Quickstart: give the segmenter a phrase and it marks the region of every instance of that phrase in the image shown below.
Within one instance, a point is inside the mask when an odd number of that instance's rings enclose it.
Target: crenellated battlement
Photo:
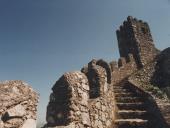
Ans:
[[[110,63],[110,64],[112,68],[112,72],[113,80],[112,82],[115,84],[119,82],[131,74],[135,71],[137,70],[137,66],[134,58],[132,54],[128,54],[127,58],[123,57],[119,58],[118,63],[114,61]]]
[[[119,57],[118,63],[118,67],[122,67],[122,66],[126,65],[126,58],[125,57],[121,57],[120,59]]]
[[[63,75],[55,84],[52,89],[53,92],[52,92],[50,96],[50,100],[47,109],[47,115],[46,119],[48,123],[47,125],[50,126],[58,126],[67,125],[68,127],[72,127],[79,126],[83,128],[84,127],[88,127],[95,128],[101,126],[106,127],[104,128],[109,127],[112,125],[114,114],[113,110],[114,106],[113,100],[113,94],[112,89],[110,85],[112,76],[111,69],[109,64],[103,60],[96,60],[94,59],[88,63],[88,65],[83,67],[81,71],[68,72]],[[104,118],[100,119],[96,117],[96,115],[100,115],[101,114],[106,117]],[[107,118],[108,123],[106,125],[105,121],[105,118]],[[99,123],[95,123],[96,121],[101,122]],[[106,109],[101,109],[101,108],[105,108]]]
[[[133,18],[132,16],[128,16],[127,19],[128,22],[133,22],[131,23],[135,22],[139,22],[146,25],[146,23],[148,27],[148,23],[142,20],[138,20],[137,18]]]
[[[154,59],[158,52],[154,45],[153,40],[148,23],[141,20],[139,20],[130,16],[128,16],[126,21],[123,22],[123,23],[116,32],[117,36],[119,49],[120,57],[123,57],[128,58],[128,53],[133,54],[135,60],[138,67],[139,68],[143,67],[146,64],[150,61]]]
[[[110,65],[112,73],[113,71],[114,70],[118,68],[118,62],[116,61],[112,61],[109,63]]]
[[[132,73],[137,67],[134,59],[132,54],[128,54],[128,58],[121,57],[118,63],[112,63],[116,65],[109,64],[105,61],[101,59],[97,60],[93,59],[85,66],[80,71],[70,72],[65,73],[55,84],[52,89],[52,92],[50,96],[50,100],[47,109],[47,118],[48,126],[59,126],[66,125],[72,127],[79,125],[82,127],[88,127],[95,128],[99,126],[102,126],[106,128],[112,126],[113,121],[115,117],[115,112],[114,114],[115,108],[113,92],[111,84],[115,84],[119,82]],[[103,118],[98,119],[96,115],[102,115],[100,114],[106,115],[107,113],[107,117]],[[108,122],[109,123],[105,123],[105,118],[107,118]],[[96,124],[96,120],[100,122]],[[106,109],[100,109],[104,107]]]
[[[126,65],[131,65],[129,64],[135,63],[135,60],[132,54],[128,54],[127,58],[123,57],[121,57],[118,59],[118,63],[117,61],[114,61],[110,62],[110,66],[112,71],[114,71],[114,69],[117,69],[122,67],[126,67]]]

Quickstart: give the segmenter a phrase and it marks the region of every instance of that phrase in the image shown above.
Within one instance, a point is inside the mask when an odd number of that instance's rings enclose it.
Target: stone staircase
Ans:
[[[127,84],[123,84],[119,86],[113,86],[114,90],[115,98],[117,106],[118,109],[116,114],[117,116],[116,120],[115,121],[115,127],[113,128],[149,128],[148,123],[149,120],[147,114],[148,116],[148,112],[147,112],[144,98],[131,90],[125,85]]]

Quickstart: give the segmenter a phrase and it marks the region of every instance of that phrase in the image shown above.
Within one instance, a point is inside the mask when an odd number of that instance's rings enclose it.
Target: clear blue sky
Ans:
[[[50,90],[55,82],[64,72],[69,71],[80,70],[82,66],[88,63],[93,58],[102,58],[108,61],[118,58],[119,54],[118,55],[117,41],[115,32],[116,30],[126,18],[129,15],[133,16],[148,22],[150,26],[155,43],[158,49],[163,49],[170,46],[170,1],[166,0],[0,0],[0,80],[13,80],[18,79],[23,80],[31,85],[34,89],[40,93],[40,98],[38,118],[45,121],[46,108],[51,90]]]

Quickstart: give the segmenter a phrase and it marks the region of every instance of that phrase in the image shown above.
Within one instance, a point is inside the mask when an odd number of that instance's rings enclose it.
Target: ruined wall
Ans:
[[[104,96],[99,97],[95,99],[89,101],[89,111],[91,123],[91,128],[112,128],[115,117],[115,109],[116,109],[115,105],[115,101],[112,89],[110,87],[106,95]]]
[[[97,61],[93,59],[90,63],[89,61],[88,68],[87,76],[89,81],[90,93],[89,91],[90,98],[95,98],[105,95],[107,92],[107,84],[108,80],[107,79],[107,75],[106,70],[102,67],[98,65],[96,65],[97,63]]]
[[[98,65],[104,68],[106,72],[107,76],[107,83],[110,84],[111,84],[112,80],[112,74],[110,64],[109,64],[105,61],[101,59],[97,61],[96,64],[97,65]]]
[[[168,94],[168,96],[170,95],[169,91],[170,85],[170,67],[169,69],[170,61],[170,48],[168,48],[160,52],[155,59],[146,65],[145,66],[143,69],[139,70],[132,75],[133,79],[138,81],[144,85],[142,86],[147,86],[144,88],[151,87],[147,85],[151,85],[157,87],[158,87],[164,92]]]
[[[141,20],[137,20],[137,19],[130,16],[129,16],[126,21],[123,22],[123,25],[121,25],[119,30],[116,31],[117,35],[119,50],[120,55],[121,57],[125,57],[127,60],[127,57],[129,53],[133,54],[134,57],[137,64],[139,68],[143,67],[144,65],[155,57],[158,52],[153,43],[152,35],[151,34],[148,23],[144,22]]]
[[[107,128],[112,127],[115,116],[114,111],[115,107],[114,102],[114,97],[112,88],[113,87],[108,84],[109,83],[111,82],[111,78],[110,76],[112,76],[110,66],[107,65],[109,64],[102,60],[96,61],[98,60],[92,60],[88,65],[88,70],[87,74],[89,82],[90,88],[90,92],[92,91],[92,95],[90,94],[89,107],[89,111],[91,123],[91,127],[94,128]],[[96,95],[96,93],[98,94],[100,95]],[[109,78],[110,80],[108,80]],[[92,89],[91,87],[92,85]],[[98,92],[99,90],[99,94]],[[99,66],[100,65],[102,66]]]
[[[0,128],[36,128],[36,116],[37,110],[38,96],[36,92],[27,84],[22,81],[6,81],[0,83]]]
[[[138,93],[142,93],[147,95],[146,97],[151,104],[152,101],[152,105],[149,108],[151,112],[153,107],[157,108],[155,110],[160,111],[160,113],[156,115],[159,119],[159,115],[161,113],[160,117],[165,118],[167,125],[169,125],[170,119],[169,120],[170,111],[168,108],[170,105],[168,100],[166,96],[160,89],[150,86],[151,80],[155,71],[155,67],[156,63],[154,60],[159,52],[154,46],[153,41],[148,24],[140,20],[130,17],[129,16],[117,32],[118,43],[120,55],[120,60],[119,58],[118,63],[114,61],[109,64],[102,60],[96,60],[94,59],[81,69],[81,71],[65,73],[56,83],[53,87],[49,103],[47,107],[47,113],[46,117],[47,123],[44,128],[50,127],[73,128],[112,128],[115,119],[115,115],[116,109],[115,102],[112,85],[120,85],[120,83],[128,82],[129,85]],[[161,66],[165,69],[162,70],[169,72],[169,66]],[[168,61],[165,61],[165,65],[169,65],[169,58]],[[163,121],[165,119],[160,119]]]
[[[52,89],[53,91],[50,97],[50,101],[47,108],[47,118],[48,126],[55,126],[70,125],[71,121],[75,123],[71,125],[75,125],[81,127],[85,127],[90,125],[90,120],[88,112],[88,107],[89,91],[89,87],[87,78],[83,73],[79,72],[68,72],[70,73],[65,73],[56,83],[53,87]]]
[[[113,78],[112,83],[114,84],[118,84],[122,80],[126,78],[134,72],[137,71],[137,66],[135,60],[136,59],[134,59],[132,54],[128,54],[128,60],[127,60],[123,57],[120,58],[118,62],[118,63],[117,65],[115,61],[114,61],[110,63],[110,64],[112,68],[112,76]]]
[[[86,67],[81,70],[85,72],[83,73],[79,71],[66,73],[58,80],[54,86],[53,86],[50,100],[47,109],[47,116],[46,114],[47,125],[44,127],[51,127],[60,126],[67,128],[67,127],[72,128],[107,128],[111,127],[114,119],[114,98],[111,86],[108,84],[107,75],[108,74],[106,69],[98,65],[97,66],[96,60],[92,60]]]

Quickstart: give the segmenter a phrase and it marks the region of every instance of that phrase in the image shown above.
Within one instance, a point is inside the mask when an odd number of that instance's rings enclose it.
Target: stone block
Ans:
[[[8,116],[11,117],[23,117],[21,116],[25,115],[26,111],[24,107],[20,104],[16,106],[14,106],[14,107],[9,109],[7,112]]]
[[[27,119],[24,123],[22,127],[20,128],[36,128],[36,121],[33,119]]]

